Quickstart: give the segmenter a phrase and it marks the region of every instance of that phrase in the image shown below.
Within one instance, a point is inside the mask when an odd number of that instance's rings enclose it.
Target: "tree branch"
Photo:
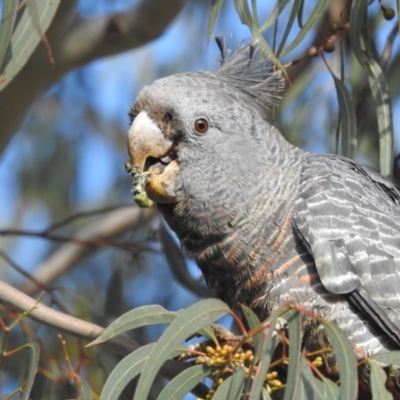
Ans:
[[[39,323],[47,326],[59,332],[62,332],[88,341],[92,341],[99,337],[104,330],[104,328],[92,323],[81,320],[52,309],[40,303],[37,304],[35,300],[0,280],[0,302],[11,308],[20,312],[26,312],[31,310],[27,317]],[[124,356],[138,349],[140,345],[132,340],[122,336],[117,336],[100,344],[100,345],[119,355]],[[160,375],[166,379],[171,380],[189,366],[185,363],[173,361],[167,361],[160,370]],[[207,394],[208,390],[205,386],[200,384],[192,391],[197,395],[203,397]]]
[[[98,240],[112,237],[125,232],[133,228],[137,223],[146,224],[153,218],[156,212],[155,208],[143,210],[136,206],[129,207],[117,210],[87,226],[77,233],[76,237],[87,241]],[[47,286],[53,281],[62,275],[84,257],[99,249],[93,246],[81,245],[74,243],[66,243],[58,249],[49,257],[32,273],[35,277],[36,281],[40,282],[43,286]],[[29,295],[34,295],[39,288],[32,280],[20,286],[20,290]]]
[[[0,155],[6,147],[11,138],[21,126],[30,108],[37,97],[41,95],[46,88],[61,78],[64,74],[93,60],[114,54],[141,46],[160,36],[185,5],[188,0],[143,0],[138,4],[125,12],[120,14],[107,15],[89,19],[85,19],[76,14],[75,1],[61,1],[60,6],[46,34],[50,45],[55,62],[55,68],[51,65],[45,45],[41,42],[25,66],[9,85],[0,92],[0,108],[7,117],[2,117],[2,133],[0,137]]]

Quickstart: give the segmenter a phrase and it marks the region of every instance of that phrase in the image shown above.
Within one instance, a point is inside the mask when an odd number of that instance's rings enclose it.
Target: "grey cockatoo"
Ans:
[[[279,74],[267,74],[263,65],[254,55],[254,47],[250,45],[238,51],[230,58],[222,54],[222,67],[215,72],[199,72],[179,74],[160,79],[142,90],[132,108],[128,143],[130,159],[128,170],[133,176],[136,199],[144,206],[149,199],[153,200],[191,258],[195,259],[215,296],[227,302],[233,310],[239,311],[238,303],[251,307],[260,318],[265,318],[279,305],[286,302],[299,304],[339,326],[347,335],[352,343],[366,354],[399,349],[400,339],[400,190],[377,173],[350,160],[333,155],[311,154],[289,144],[266,119],[266,109],[276,101],[276,96],[283,83]],[[320,329],[309,322],[303,326],[303,344],[308,351],[322,345]]]

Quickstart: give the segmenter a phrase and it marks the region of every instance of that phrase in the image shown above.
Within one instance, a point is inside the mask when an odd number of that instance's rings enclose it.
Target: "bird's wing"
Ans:
[[[304,160],[300,181],[300,192],[296,204],[294,219],[296,230],[305,245],[313,256],[322,283],[327,290],[336,294],[343,294],[359,309],[381,327],[384,332],[400,345],[400,192],[398,188],[375,172],[367,168],[362,167],[349,160],[335,156],[319,155],[307,155]]]

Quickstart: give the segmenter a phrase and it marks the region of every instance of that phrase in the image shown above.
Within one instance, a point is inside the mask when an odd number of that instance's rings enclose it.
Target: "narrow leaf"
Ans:
[[[282,72],[287,78],[287,73],[285,69],[279,60],[275,55],[273,51],[264,38],[257,29],[252,29],[252,33],[253,35],[257,40],[257,44],[260,49],[266,58],[277,68],[282,71]]]
[[[227,397],[227,400],[235,400],[240,398],[244,384],[245,377],[245,373],[244,369],[240,366],[239,366],[234,367],[231,383],[229,390],[229,393]]]
[[[232,375],[226,378],[216,391],[212,399],[215,400],[236,400],[242,397],[240,396],[245,376],[243,368],[239,367],[236,367]]]
[[[301,317],[299,311],[295,309],[292,309],[281,316],[286,320],[288,325],[289,347],[289,361],[287,378],[285,391],[284,400],[291,400],[295,399],[295,395],[300,371],[301,349]]]
[[[385,384],[387,377],[384,371],[375,361],[371,360],[369,363],[370,367],[370,373],[371,391],[373,399],[386,400],[392,400],[393,398],[391,394],[386,390]]]
[[[303,28],[303,18],[304,4],[304,0],[301,0],[300,3],[300,5],[297,16],[298,24],[300,28]]]
[[[355,110],[352,102],[351,95],[344,83],[334,75],[332,71],[330,71],[334,81],[338,100],[341,125],[341,136],[342,154],[343,156],[351,159],[355,159],[357,144],[357,127]]]
[[[264,56],[264,57],[268,58],[271,63],[277,68],[283,72],[286,77],[287,73],[283,66],[275,55],[273,51],[266,41],[262,35],[259,30],[258,23],[253,17],[248,6],[247,0],[234,0],[235,7],[240,19],[242,23],[248,26],[253,36],[256,40],[257,44]]]
[[[212,0],[211,3],[209,17],[207,33],[207,42],[209,42],[213,31],[215,26],[216,21],[221,9],[223,2],[223,0]]]
[[[139,327],[160,324],[170,324],[180,314],[177,312],[171,312],[158,305],[150,305],[148,306],[141,306],[129,311],[118,318],[110,324],[96,340],[87,345],[88,346],[101,343],[117,335]]]
[[[299,12],[301,5],[302,7],[303,0],[295,0],[294,4],[293,5],[291,13],[288,20],[286,24],[285,23],[286,27],[277,51],[277,56],[279,57],[281,52],[285,45],[289,34],[293,26],[295,19],[296,16]]]
[[[322,378],[324,380],[322,382],[317,378],[313,374],[309,365],[306,359],[302,356],[300,364],[300,375],[299,390],[302,394],[302,399],[325,400],[338,400],[340,396],[340,390],[338,386],[328,379]]]
[[[368,53],[364,42],[368,42],[366,37],[367,19],[367,1],[353,1],[350,12],[350,29],[349,36],[352,49],[358,61],[362,66],[368,75],[369,84],[377,113],[377,118],[379,134],[380,152],[380,171],[382,175],[390,179],[392,174],[393,166],[393,126],[392,119],[391,102],[386,81],[379,65]]]
[[[391,102],[388,86],[381,69],[378,63],[371,58],[366,58],[365,60],[369,68],[369,82],[373,98],[377,112],[377,118],[379,134],[380,152],[380,171],[382,175],[390,179],[392,175],[394,159],[393,152],[393,145],[394,139]]]
[[[306,35],[315,25],[325,10],[325,9],[329,3],[329,0],[318,0],[318,3],[314,7],[307,21],[301,29],[296,37],[289,46],[284,49],[279,55],[282,56],[288,53],[296,47],[303,40]]]
[[[232,384],[233,377],[232,375],[227,378],[224,381],[218,388],[215,393],[212,399],[215,400],[227,400],[229,395],[230,388]]]
[[[271,398],[269,394],[265,388],[263,388],[262,393],[262,399],[265,400],[271,400]]]
[[[379,362],[381,362],[388,365],[396,365],[400,366],[400,351],[393,351],[389,352],[382,352],[369,357]]]
[[[341,398],[351,400],[356,398],[357,392],[357,374],[356,357],[352,346],[344,332],[334,325],[322,319],[320,321],[324,328],[324,329],[328,336],[334,350],[336,358],[338,363],[340,376],[340,384]]]
[[[154,379],[158,371],[166,360],[170,357],[171,351],[189,336],[200,329],[204,326],[220,318],[230,312],[228,306],[220,300],[212,299],[207,299],[197,303],[186,309],[180,312],[179,316],[174,320],[164,332],[157,342],[149,355],[149,359],[146,363],[138,383],[134,398],[135,400],[146,399]]]
[[[264,23],[259,29],[260,32],[263,32],[271,26],[277,19],[286,6],[288,4],[289,0],[278,0],[269,15],[267,19]]]
[[[241,307],[243,314],[250,329],[251,330],[261,325],[261,323],[256,314],[249,308],[244,305],[241,305]],[[256,350],[258,348],[261,337],[262,333],[264,332],[260,332],[252,336],[252,339],[254,347]]]
[[[268,370],[270,364],[276,348],[279,344],[280,340],[275,330],[278,318],[282,311],[282,309],[277,309],[271,316],[270,321],[270,325],[268,329],[266,334],[264,333],[260,342],[259,347],[256,351],[256,355],[255,359],[261,357],[260,363],[258,364],[258,368],[251,389],[249,400],[258,400],[262,392],[266,374]]]
[[[118,399],[120,394],[133,378],[140,374],[151,351],[155,347],[155,342],[142,347],[125,357],[114,369],[108,378],[101,393],[100,400],[111,400]]]
[[[11,55],[7,61],[4,69],[0,75],[0,90],[2,90],[18,73],[26,63],[38,45],[41,39],[40,35],[34,27],[30,13],[26,7],[12,35],[9,49]],[[45,32],[53,19],[60,2],[60,0],[42,0],[36,3],[38,12],[40,16],[40,23],[43,32]]]
[[[44,43],[46,47],[50,63],[54,67],[55,64],[53,56],[50,45],[41,24],[39,11],[38,7],[37,0],[26,0],[27,4],[27,8],[30,14],[32,23],[35,29],[41,38]]]
[[[187,394],[202,380],[208,376],[211,372],[211,368],[204,365],[197,365],[187,369],[178,375],[172,380],[169,383],[162,391],[158,396],[157,400],[161,400],[182,399]]]
[[[1,72],[1,67],[3,63],[3,60],[10,42],[11,37],[15,19],[16,15],[16,11],[18,6],[18,0],[8,0],[4,1],[3,0],[2,19],[0,23],[0,70]]]
[[[362,39],[363,37],[363,27],[367,22],[367,1],[363,0],[358,1],[354,1],[351,3],[350,18],[350,25],[349,36],[352,50],[358,61],[366,69],[365,60],[365,45]]]
[[[92,400],[91,388],[90,387],[88,383],[80,380],[79,383],[79,387],[80,395],[78,400]]]
[[[40,353],[40,348],[38,342],[30,342],[21,347],[21,350],[25,348],[31,350],[31,355],[29,358],[28,374],[22,395],[20,399],[26,400],[30,398],[29,394],[32,388],[38,365]]]
[[[247,0],[234,0],[234,3],[236,11],[242,23],[242,24],[247,25],[250,29],[254,29],[257,28],[257,24],[254,20],[251,14],[250,10],[248,6]]]

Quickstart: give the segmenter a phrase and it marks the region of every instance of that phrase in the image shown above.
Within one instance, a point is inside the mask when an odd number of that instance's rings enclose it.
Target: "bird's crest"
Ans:
[[[221,53],[219,59],[221,66],[215,73],[219,78],[243,93],[251,99],[260,110],[264,113],[277,105],[280,99],[280,93],[285,86],[285,82],[281,72],[278,71],[274,72],[267,60],[260,58],[259,49],[255,41],[242,47],[231,54],[226,42],[221,36],[217,36],[215,39]]]

